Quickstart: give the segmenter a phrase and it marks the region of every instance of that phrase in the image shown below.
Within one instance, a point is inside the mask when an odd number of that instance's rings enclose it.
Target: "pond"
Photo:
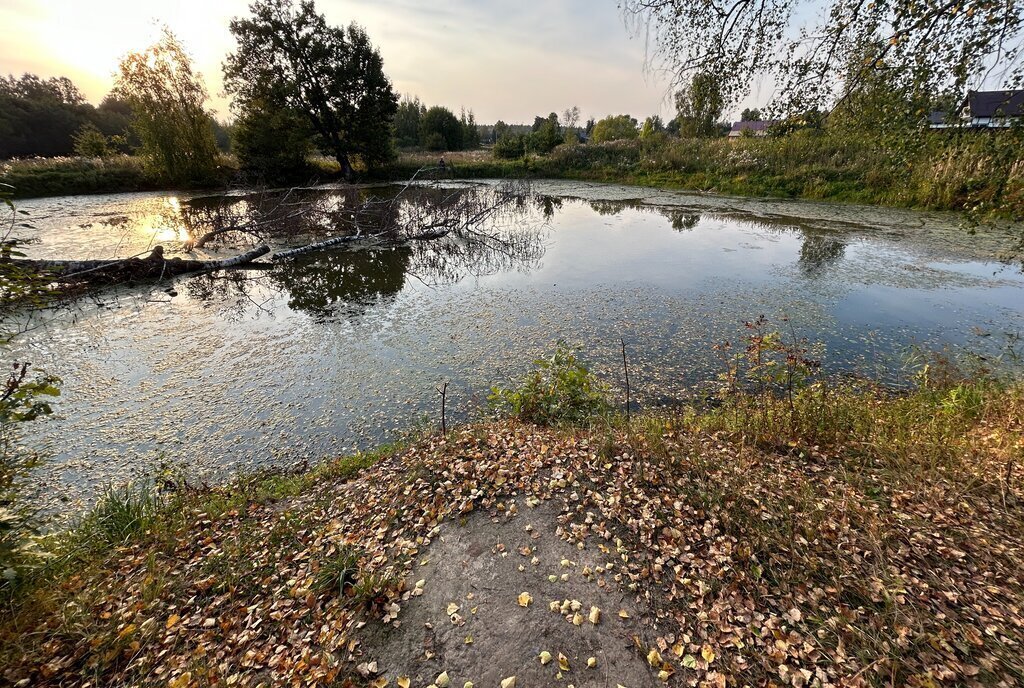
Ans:
[[[991,366],[1016,366],[1024,349],[1024,280],[1019,263],[998,258],[1015,247],[1013,233],[992,229],[969,234],[953,215],[791,201],[763,201],[574,182],[533,182],[529,200],[480,227],[501,232],[505,241],[489,247],[448,240],[409,246],[319,253],[281,266],[112,288],[33,319],[10,355],[64,379],[55,415],[32,426],[26,439],[47,455],[37,483],[45,498],[86,504],[103,485],[151,473],[162,461],[186,466],[196,476],[261,465],[292,465],[369,447],[439,416],[438,384],[449,382],[449,416],[464,419],[485,405],[489,387],[521,374],[560,339],[581,347],[583,356],[617,391],[621,389],[621,340],[627,345],[634,396],[644,406],[671,403],[724,370],[714,344],[744,336],[744,322],[765,315],[772,324],[813,343],[827,373],[861,374],[891,384],[906,383],[908,356],[918,349],[984,357]],[[138,254],[157,244],[178,253],[211,209],[256,206],[244,193],[219,198],[154,193],[30,200],[19,204],[31,226],[18,232],[38,240],[28,250],[33,257],[105,258]],[[337,209],[396,193],[390,189],[318,189],[288,202],[330,202]],[[237,236],[206,247],[197,255],[229,257],[251,245]],[[322,228],[306,228],[271,247],[302,245]],[[441,189],[413,196],[422,204]]]

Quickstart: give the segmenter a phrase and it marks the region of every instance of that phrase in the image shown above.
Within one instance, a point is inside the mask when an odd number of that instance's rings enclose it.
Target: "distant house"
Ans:
[[[999,91],[969,91],[966,101],[958,117],[941,111],[933,111],[928,118],[928,127],[935,129],[961,127],[981,129],[992,128],[1007,128],[1017,121],[1024,121],[1024,90],[1003,90]]]
[[[744,121],[734,122],[728,134],[729,139],[741,137],[745,135],[748,136],[763,137],[767,135],[769,128],[779,123],[778,120],[769,120],[767,121]]]
[[[1024,118],[1024,90],[1007,90],[1003,91],[969,91],[966,115],[969,119],[969,126],[973,127],[996,128],[1005,128],[1011,126],[1014,121]]]

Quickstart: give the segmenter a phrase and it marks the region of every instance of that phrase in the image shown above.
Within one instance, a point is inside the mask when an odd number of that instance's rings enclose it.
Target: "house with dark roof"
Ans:
[[[1007,128],[1017,121],[1024,121],[1024,90],[1002,90],[998,91],[970,91],[959,116],[940,111],[931,112],[928,117],[928,127],[935,129],[959,127],[976,128]]]
[[[1024,119],[1024,90],[1004,90],[1000,91],[969,91],[967,101],[966,116],[969,120],[969,126],[987,128],[1003,128],[1011,126],[1015,120]]]
[[[734,122],[728,135],[729,138],[737,138],[743,136],[750,136],[763,137],[767,135],[769,128],[779,123],[778,120],[769,120],[767,121],[744,121]]]

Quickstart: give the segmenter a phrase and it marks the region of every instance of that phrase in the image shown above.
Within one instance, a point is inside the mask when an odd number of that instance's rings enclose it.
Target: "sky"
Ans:
[[[417,95],[427,104],[472,109],[480,123],[533,121],[533,117],[578,106],[584,118],[626,113],[641,119],[651,114],[673,117],[668,82],[648,71],[646,38],[628,29],[614,0],[433,0],[317,0],[317,7],[335,26],[355,21],[364,26],[383,56],[385,69],[398,93]],[[221,117],[229,115],[228,101],[222,92],[221,63],[234,44],[227,25],[232,17],[247,14],[248,0],[0,0],[0,26],[6,27],[0,47],[0,73],[69,77],[95,103],[109,91],[117,63],[127,52],[144,48],[156,39],[161,25],[167,25],[184,43],[205,78],[213,107]]]

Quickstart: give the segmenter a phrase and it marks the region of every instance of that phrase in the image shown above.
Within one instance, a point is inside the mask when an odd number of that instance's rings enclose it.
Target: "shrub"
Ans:
[[[521,135],[514,135],[506,134],[494,144],[493,153],[496,159],[515,159],[523,157],[526,151],[525,138]]]
[[[534,369],[514,388],[493,387],[489,400],[495,409],[507,411],[521,420],[541,425],[570,424],[586,423],[595,417],[607,413],[610,407],[606,397],[606,390],[590,370],[577,359],[575,350],[559,342],[554,353],[549,358],[534,360]]]

